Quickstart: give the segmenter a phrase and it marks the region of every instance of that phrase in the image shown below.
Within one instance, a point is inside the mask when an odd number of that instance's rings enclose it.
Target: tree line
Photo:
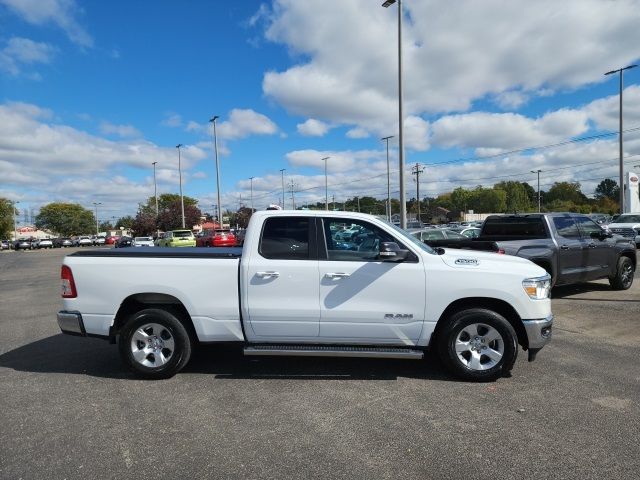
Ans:
[[[417,213],[419,205],[423,221],[435,215],[438,206],[451,212],[454,218],[462,212],[472,210],[476,213],[524,213],[537,211],[538,201],[536,190],[526,182],[504,181],[489,187],[478,186],[470,189],[460,187],[434,198],[426,197],[420,199],[419,204],[415,197],[407,201],[408,213]],[[582,193],[580,182],[556,182],[547,191],[541,191],[541,211],[569,211],[583,213],[597,213],[616,214],[619,210],[619,187],[616,181],[605,178],[596,188],[592,199]],[[100,231],[124,228],[133,230],[136,235],[150,235],[157,231],[166,231],[183,228],[180,195],[164,193],[158,197],[158,216],[156,210],[155,197],[149,197],[144,204],[139,204],[136,216],[124,216],[113,222],[103,221],[99,226]],[[95,231],[96,221],[93,211],[75,203],[53,202],[42,207],[34,222],[37,228],[49,230],[60,236],[84,235]],[[386,200],[368,196],[350,198],[341,203],[330,202],[330,209],[353,211],[382,215],[386,213]],[[205,214],[198,207],[198,200],[184,195],[185,226],[189,229],[200,223],[202,218],[213,222],[211,215]],[[13,230],[14,205],[10,200],[0,197],[0,238],[8,238]],[[226,211],[223,216],[234,226],[246,227],[252,212],[250,208],[242,207],[236,211]],[[325,209],[324,201],[304,206],[311,209]],[[398,199],[392,199],[392,212],[398,212],[400,205]]]

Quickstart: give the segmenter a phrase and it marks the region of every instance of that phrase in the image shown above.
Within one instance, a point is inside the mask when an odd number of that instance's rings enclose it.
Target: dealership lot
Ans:
[[[58,276],[61,258],[74,249],[44,251],[2,252],[0,261],[0,478],[119,478],[141,475],[183,478],[395,478],[418,475],[425,478],[635,478],[640,467],[640,372],[636,366],[640,341],[640,278],[629,291],[611,291],[606,281],[553,290],[553,306],[556,317],[554,339],[531,364],[521,351],[512,376],[489,384],[462,383],[451,378],[433,361],[243,357],[237,347],[202,347],[183,373],[169,380],[154,382],[134,380],[121,364],[115,347],[100,340],[61,336],[54,319],[60,305]]]

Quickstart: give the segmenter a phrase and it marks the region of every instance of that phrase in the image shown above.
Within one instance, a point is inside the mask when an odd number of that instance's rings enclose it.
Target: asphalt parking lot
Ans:
[[[59,250],[0,253],[0,479],[124,478],[350,478],[375,479],[419,478],[581,478],[637,478],[640,466],[640,372],[638,368],[640,337],[640,277],[628,292],[612,292],[605,281],[553,290],[554,340],[530,364],[521,350],[511,377],[487,384],[456,382],[431,358],[425,361],[243,357],[237,348],[201,347],[183,373],[167,381],[137,381],[121,366],[116,347],[103,341],[60,335],[54,316],[60,307],[59,267],[62,257],[73,249]]]

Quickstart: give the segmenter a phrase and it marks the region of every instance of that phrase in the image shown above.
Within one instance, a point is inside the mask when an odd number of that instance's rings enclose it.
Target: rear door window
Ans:
[[[305,217],[281,217],[277,216],[268,218],[265,222],[260,240],[259,251],[262,256],[268,259],[299,260],[305,260],[310,258],[309,239],[310,235],[309,218]]]
[[[573,238],[577,239],[580,238],[580,233],[573,217],[554,217],[553,220],[557,233],[561,236],[565,238]]]

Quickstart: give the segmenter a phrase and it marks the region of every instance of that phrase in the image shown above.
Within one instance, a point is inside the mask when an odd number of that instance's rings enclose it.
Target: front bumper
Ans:
[[[523,324],[528,338],[528,343],[529,361],[533,361],[537,353],[551,340],[552,336],[553,315],[550,315],[543,319],[539,319],[523,320]]]
[[[57,314],[57,321],[60,328],[63,333],[71,335],[82,336],[86,336],[86,332],[84,326],[82,316],[80,312],[60,311]]]

